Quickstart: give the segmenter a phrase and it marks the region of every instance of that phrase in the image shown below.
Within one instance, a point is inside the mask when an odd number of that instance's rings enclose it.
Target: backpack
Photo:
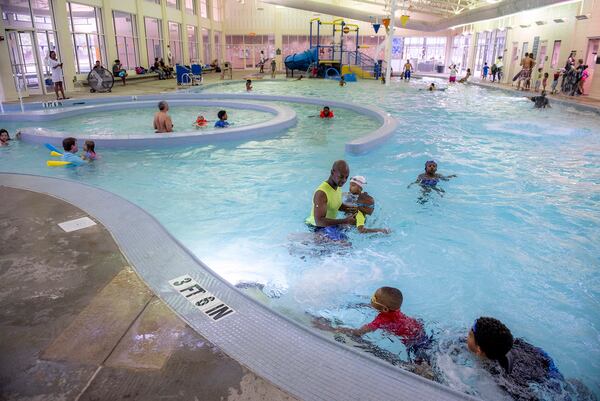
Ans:
[[[498,69],[496,64],[494,63],[491,68],[492,74],[495,74],[496,73]]]
[[[135,68],[136,74],[144,74],[148,71],[146,69],[140,66],[139,66]]]

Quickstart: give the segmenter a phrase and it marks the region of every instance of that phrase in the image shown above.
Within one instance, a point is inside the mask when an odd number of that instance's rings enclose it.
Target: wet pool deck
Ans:
[[[170,400],[210,401],[215,400],[294,400],[290,396],[254,374],[224,354],[189,327],[150,291],[131,269],[107,230],[99,224],[68,233],[59,228],[58,223],[86,216],[81,210],[63,201],[46,195],[18,189],[0,187],[0,295],[0,400]]]

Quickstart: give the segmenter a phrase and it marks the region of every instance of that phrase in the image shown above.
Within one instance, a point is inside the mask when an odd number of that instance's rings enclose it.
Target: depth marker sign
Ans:
[[[193,278],[188,275],[184,275],[177,278],[170,280],[169,284],[183,296],[199,310],[208,316],[211,320],[215,321],[232,314],[236,312],[212,294],[198,284]]]

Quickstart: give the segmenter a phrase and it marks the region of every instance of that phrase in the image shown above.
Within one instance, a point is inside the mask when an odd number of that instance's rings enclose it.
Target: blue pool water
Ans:
[[[80,135],[96,135],[101,136],[106,135],[153,134],[153,118],[158,109],[154,106],[113,111],[93,111],[88,114],[49,121],[43,124],[44,128],[67,133],[76,133]],[[171,104],[169,113],[173,121],[175,132],[189,132],[197,129],[194,124],[198,115],[202,115],[210,122],[205,127],[198,129],[198,133],[212,128],[218,119],[217,114],[222,108],[218,107],[186,106]],[[236,126],[242,126],[264,122],[274,117],[271,113],[253,110],[226,108],[228,112],[228,119]],[[35,122],[27,122],[21,123],[11,122],[2,126],[13,131],[19,128],[36,126]]]
[[[104,159],[80,170],[45,168],[46,149],[13,142],[10,149],[0,149],[0,170],[59,176],[98,185],[134,201],[158,218],[171,232],[208,265],[231,282],[257,282],[265,285],[262,293],[251,292],[274,309],[308,325],[307,313],[334,317],[353,327],[369,322],[376,313],[363,306],[377,287],[390,284],[404,291],[403,312],[422,319],[442,342],[464,334],[478,315],[498,317],[510,327],[514,335],[546,349],[566,376],[581,379],[599,395],[600,357],[600,115],[556,104],[549,110],[534,110],[530,101],[501,92],[460,85],[435,93],[424,92],[425,82],[398,82],[387,88],[372,82],[352,83],[341,89],[333,82],[254,82],[254,93],[298,95],[376,105],[402,121],[394,136],[383,146],[363,156],[345,156],[344,143],[378,126],[374,121],[337,109],[334,121],[308,117],[319,112],[314,106],[291,105],[298,113],[299,125],[278,138],[227,145],[158,150],[100,151]],[[388,236],[369,236],[350,233],[352,249],[319,256],[304,244],[307,231],[303,220],[309,214],[313,190],[327,177],[333,160],[348,159],[352,173],[368,177],[367,191],[376,198],[377,208],[367,225],[390,227],[394,232]],[[472,368],[457,365],[448,355],[440,355],[438,362],[448,385],[493,399],[502,397],[486,387],[486,378]],[[407,189],[429,159],[437,160],[441,174],[458,174],[457,178],[441,184],[446,193],[423,196],[417,185]],[[388,337],[376,334],[369,337],[382,347],[401,352],[401,346]],[[244,92],[242,84],[213,87],[209,91]]]

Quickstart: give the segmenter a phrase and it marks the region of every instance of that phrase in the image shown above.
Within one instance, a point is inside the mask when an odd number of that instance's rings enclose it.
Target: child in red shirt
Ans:
[[[325,106],[320,113],[320,118],[332,118],[334,117],[334,113],[332,112],[328,106]]]
[[[358,329],[353,329],[341,327],[333,327],[324,324],[320,321],[313,321],[313,324],[319,328],[333,331],[356,336],[361,336],[367,333],[380,329],[387,331],[402,338],[402,342],[409,348],[422,345],[424,342],[428,342],[428,338],[421,323],[417,320],[403,314],[400,310],[403,300],[403,295],[399,289],[391,287],[380,287],[373,295],[371,299],[371,306],[380,312],[372,322],[365,325]]]

